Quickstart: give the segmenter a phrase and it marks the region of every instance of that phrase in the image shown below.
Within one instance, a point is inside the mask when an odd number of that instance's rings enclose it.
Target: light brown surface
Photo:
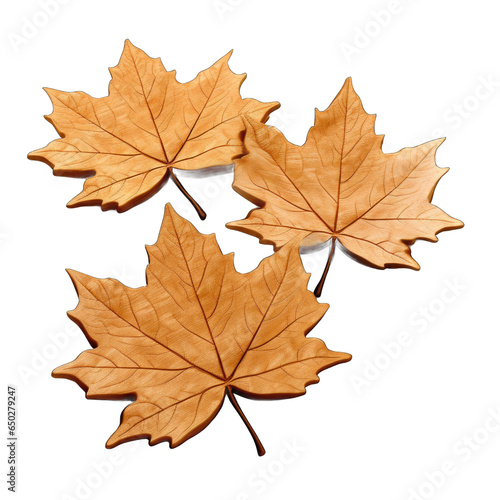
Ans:
[[[430,203],[436,184],[448,169],[438,168],[435,163],[436,150],[443,140],[437,140],[390,154],[381,152],[383,137],[374,133],[375,116],[366,114],[349,78],[337,97],[324,112],[316,111],[315,125],[310,129],[304,146],[292,145],[277,129],[246,119],[245,147],[248,153],[236,161],[234,190],[262,208],[251,211],[246,219],[226,224],[231,228],[259,237],[262,243],[271,243],[278,249],[293,238],[299,238],[304,246],[325,242],[330,239],[337,240],[352,254],[363,262],[379,268],[396,267],[420,268],[412,257],[409,246],[417,239],[437,242],[437,232],[463,227],[462,223]]]
[[[54,107],[53,113],[46,117],[62,138],[54,141],[45,147],[29,154],[30,159],[43,161],[51,166],[55,175],[74,177],[91,177],[85,182],[83,191],[68,203],[69,208],[87,205],[101,205],[103,209],[127,210],[154,194],[172,174],[172,168],[192,170],[232,163],[234,159],[242,154],[242,138],[244,127],[240,115],[245,114],[258,121],[265,121],[271,112],[279,107],[279,103],[262,103],[253,99],[241,99],[239,89],[247,75],[235,75],[228,67],[229,53],[190,82],[180,83],[176,80],[175,71],[166,71],[159,59],[152,59],[127,40],[119,64],[110,70],[112,76],[108,97],[94,98],[82,92],[64,92],[46,88]]]
[[[87,391],[87,397],[98,399],[123,399],[132,394],[137,400],[125,409],[120,426],[106,444],[112,447],[124,442],[145,437],[153,444],[167,440],[174,448],[205,428],[219,411],[226,393],[256,440],[260,455],[265,452],[234,398],[234,392],[253,398],[276,399],[303,395],[307,385],[318,382],[317,374],[323,369],[350,360],[350,355],[328,350],[322,340],[305,337],[326,312],[328,305],[319,303],[307,289],[309,275],[304,272],[296,245],[289,245],[265,260],[253,271],[245,275],[234,271],[233,254],[222,255],[214,235],[202,235],[187,221],[179,217],[168,204],[157,244],[147,247],[150,263],[147,268],[147,285],[134,290],[113,279],[98,279],[73,271],[69,271],[79,296],[79,305],[69,315],[83,330],[94,349],[83,352],[76,360],[54,370],[53,375],[73,380]]]

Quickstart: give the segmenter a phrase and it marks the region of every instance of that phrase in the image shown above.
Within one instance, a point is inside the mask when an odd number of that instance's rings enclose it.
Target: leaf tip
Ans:
[[[251,117],[247,116],[246,114],[242,114],[241,117],[242,120],[245,126],[245,128],[248,128],[251,124],[250,120],[252,120]]]
[[[113,440],[113,438],[114,434],[106,441],[105,446],[106,449],[112,449],[116,447],[119,443],[115,440]]]
[[[347,91],[353,91],[354,93],[354,88],[351,75],[348,77],[347,77],[341,90],[341,92],[346,90]]]
[[[80,279],[87,278],[89,277],[83,273],[80,272],[72,269],[65,269],[68,274],[78,294],[78,287]]]
[[[413,259],[411,259],[412,261],[408,266],[409,269],[416,271],[420,271],[421,269],[421,267],[419,263]]]
[[[129,38],[126,38],[124,42],[124,47],[123,51],[128,50],[134,51],[140,50],[138,47],[133,44]]]
[[[353,356],[351,354],[347,353],[342,353],[342,358],[344,363],[350,362],[352,360]]]
[[[267,125],[261,121],[255,119],[249,115],[243,114],[241,116],[245,126],[247,132],[252,132],[257,133],[258,130],[272,130],[270,129],[278,130],[273,125]]]
[[[43,89],[47,95],[48,95],[52,102],[55,97],[57,92],[60,92],[56,89],[49,87],[43,87]]]
[[[233,49],[232,49],[228,52],[217,61],[216,62],[214,65],[224,64],[225,63],[229,68],[228,63],[228,62],[233,53]],[[245,77],[244,80],[246,77],[246,73],[241,75]]]
[[[171,218],[175,217],[177,214],[172,205],[169,201],[165,206],[164,214],[169,216]]]

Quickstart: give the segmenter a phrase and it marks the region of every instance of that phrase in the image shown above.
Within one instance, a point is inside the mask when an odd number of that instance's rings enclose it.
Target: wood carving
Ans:
[[[229,165],[242,154],[242,139],[245,127],[240,116],[244,114],[257,121],[266,121],[270,113],[279,107],[279,103],[262,103],[253,99],[241,99],[239,89],[247,75],[236,75],[229,69],[228,62],[231,52],[188,83],[178,83],[174,71],[166,71],[159,59],[152,59],[127,40],[119,64],[110,70],[112,78],[109,88],[109,97],[94,98],[83,92],[64,92],[52,89],[46,89],[55,110],[45,118],[55,127],[61,138],[28,155],[30,159],[42,161],[52,167],[55,175],[74,177],[89,177],[85,182],[83,191],[68,203],[68,207],[100,205],[103,210],[115,209],[121,212],[129,209],[155,194],[170,177],[193,204],[201,218],[205,217],[204,212],[185,190],[175,175],[173,169],[192,170],[221,165]]]
[[[230,228],[258,237],[262,243],[272,244],[278,249],[294,238],[299,238],[304,247],[332,240],[331,251],[325,271],[315,293],[319,297],[337,240],[352,255],[362,262],[378,268],[393,267],[419,268],[418,263],[412,258],[409,246],[417,239],[436,241],[439,232],[463,227],[463,223],[449,216],[442,210],[430,203],[437,182],[448,171],[435,165],[435,151],[444,140],[437,140],[390,154],[382,153],[383,136],[374,133],[375,116],[366,113],[348,78],[339,94],[325,111],[316,110],[315,125],[310,129],[304,146],[297,146],[288,142],[281,132],[249,118],[245,119],[247,130],[245,137],[246,155],[236,161],[234,187],[237,192],[260,207],[251,211],[246,219],[226,224]]]
[[[322,340],[305,337],[326,312],[328,305],[319,303],[307,287],[309,276],[302,267],[297,244],[293,242],[262,262],[255,270],[247,274],[236,273],[233,261],[234,254],[222,255],[214,235],[202,235],[167,204],[157,244],[148,247],[147,285],[134,290],[113,279],[98,279],[73,271],[69,272],[79,296],[79,305],[68,316],[81,327],[93,348],[82,353],[73,361],[54,370],[53,376],[75,380],[86,392],[89,399],[136,399],[123,412],[120,426],[107,442],[108,448],[135,439],[148,438],[151,445],[167,440],[174,448],[205,428],[216,415],[227,395],[252,434],[260,456],[264,449],[235,399],[235,393],[250,398],[275,399],[304,395],[306,385],[318,382],[318,373],[327,368],[350,360],[350,355],[328,350]]]

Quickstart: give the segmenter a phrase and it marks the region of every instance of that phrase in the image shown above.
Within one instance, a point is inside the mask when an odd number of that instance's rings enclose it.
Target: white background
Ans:
[[[43,11],[38,1],[25,0],[3,4],[2,27],[0,234],[0,288],[3,386],[16,384],[19,403],[19,456],[18,499],[60,499],[159,498],[227,500],[244,499],[443,499],[499,499],[500,432],[487,417],[500,411],[500,341],[498,325],[498,149],[500,104],[499,5],[492,0],[262,1],[251,0],[193,1],[67,1],[21,44],[26,19],[43,23]],[[173,451],[164,443],[150,448],[145,440],[106,451],[103,444],[118,425],[124,402],[86,400],[83,391],[73,382],[50,378],[51,369],[75,358],[89,344],[65,316],[78,302],[65,267],[99,277],[116,277],[129,286],[143,286],[147,256],[143,245],[155,243],[167,200],[206,234],[215,231],[223,252],[235,251],[238,271],[249,271],[272,250],[252,237],[223,228],[225,222],[243,218],[252,206],[230,189],[231,173],[199,179],[184,173],[181,179],[210,215],[203,223],[171,182],[149,201],[121,215],[92,208],[66,209],[65,204],[80,191],[83,180],[53,177],[47,165],[27,160],[26,154],[58,137],[43,115],[51,112],[51,103],[41,87],[84,91],[97,98],[107,94],[108,67],[116,65],[126,38],[187,81],[233,48],[230,66],[237,73],[248,72],[241,95],[282,104],[282,112],[271,119],[291,141],[302,145],[316,108],[325,109],[350,75],[368,113],[377,113],[376,132],[385,135],[384,152],[392,152],[442,135],[448,138],[437,154],[437,165],[451,169],[438,185],[433,202],[466,223],[465,229],[440,234],[439,243],[416,242],[412,251],[422,271],[370,269],[337,252],[321,300],[332,306],[311,335],[321,337],[331,349],[353,353],[352,362],[322,372],[320,384],[309,387],[306,396],[276,403],[238,399],[268,451],[259,459],[244,425],[228,402],[206,430]],[[396,340],[403,331],[413,340],[388,362],[382,346]],[[316,284],[327,252],[306,256]],[[434,474],[445,462],[454,472],[448,475]],[[96,472],[96,464],[113,461],[114,466]],[[297,448],[296,456],[284,452],[286,443]],[[8,450],[2,445],[3,464]]]

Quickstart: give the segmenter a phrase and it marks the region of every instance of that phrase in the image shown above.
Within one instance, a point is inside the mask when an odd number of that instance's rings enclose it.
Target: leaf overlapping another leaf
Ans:
[[[173,173],[172,169],[191,170],[230,164],[242,153],[242,138],[245,127],[240,116],[244,114],[258,121],[266,121],[270,113],[279,107],[278,103],[263,103],[253,99],[241,99],[239,89],[247,75],[235,75],[228,67],[229,53],[190,82],[178,83],[175,71],[166,71],[159,59],[152,59],[127,40],[119,64],[110,70],[112,76],[108,97],[94,98],[83,92],[64,92],[52,89],[46,89],[55,110],[45,118],[54,126],[61,137],[45,147],[29,154],[30,159],[43,161],[52,167],[55,175],[75,177],[89,177],[85,182],[83,191],[69,202],[68,206],[101,205],[103,210],[116,209],[122,213],[153,195]]]
[[[417,239],[436,241],[438,232],[463,227],[462,223],[430,203],[437,183],[448,169],[437,168],[434,155],[442,140],[437,140],[389,154],[381,152],[383,137],[374,133],[375,116],[366,114],[349,78],[339,94],[325,111],[316,112],[315,125],[310,129],[304,146],[297,146],[288,142],[280,131],[246,118],[247,132],[245,136],[246,155],[236,161],[234,187],[237,192],[261,207],[250,212],[246,219],[226,224],[229,228],[239,230],[258,237],[262,243],[272,243],[276,250],[294,238],[300,238],[304,246],[322,243],[332,239],[339,242],[352,254],[363,262],[378,268],[397,267],[420,268],[412,257],[409,246]]]

